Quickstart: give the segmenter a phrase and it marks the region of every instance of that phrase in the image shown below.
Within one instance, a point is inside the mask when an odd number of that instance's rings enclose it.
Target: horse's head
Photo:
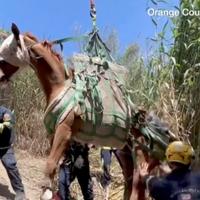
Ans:
[[[12,34],[7,37],[3,42],[0,47],[0,81],[9,80],[15,72],[27,66],[31,66],[35,70],[38,72],[38,68],[40,71],[41,69],[43,74],[49,77],[48,72],[52,75],[52,71],[59,74],[58,76],[65,79],[64,65],[63,61],[60,56],[56,52],[52,50],[52,46],[51,42],[39,42],[34,36],[29,33],[24,34],[20,34],[18,27],[13,23],[11,28]]]
[[[30,61],[29,53],[26,46],[22,35],[21,35],[19,30],[15,24],[12,24],[12,34],[7,37],[3,42],[0,47],[0,81],[4,81],[6,80],[8,81],[12,76],[16,72],[21,68],[22,68],[28,65]]]
[[[136,128],[134,128],[134,136],[137,147],[141,149],[145,152],[152,158],[156,159],[157,160],[164,160],[165,156],[165,151],[167,147],[170,142],[176,140],[176,136],[170,131],[167,124],[159,119],[155,114],[151,113],[147,113],[144,111],[139,111],[135,118],[136,118]]]

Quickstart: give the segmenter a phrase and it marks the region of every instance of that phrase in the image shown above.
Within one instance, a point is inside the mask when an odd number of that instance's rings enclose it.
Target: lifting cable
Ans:
[[[87,35],[81,35],[83,36],[75,37],[67,37],[60,39],[55,40],[50,43],[53,45],[57,45],[57,44],[61,46],[61,49],[63,49],[63,43],[71,41],[73,42],[77,42],[86,40],[90,37]],[[96,29],[96,10],[94,0],[90,0],[90,16],[92,19],[93,29],[97,30]]]
[[[96,10],[94,0],[90,0],[90,16],[92,19],[93,28],[96,29]]]
[[[93,57],[99,57],[109,61],[114,61],[114,60],[110,54],[110,51],[99,35],[98,30],[96,23],[96,11],[95,4],[94,0],[90,0],[90,16],[92,20],[93,29],[90,33],[86,35],[82,35],[77,37],[66,37],[61,39],[55,40],[50,43],[53,45],[60,45],[62,51],[63,49],[63,43],[66,42],[73,41],[71,42],[86,41],[86,46],[85,44],[84,52],[88,54],[88,56]]]

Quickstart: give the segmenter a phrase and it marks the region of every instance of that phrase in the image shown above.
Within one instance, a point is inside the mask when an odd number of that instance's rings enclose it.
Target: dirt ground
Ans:
[[[29,200],[38,200],[41,193],[41,188],[44,176],[43,172],[45,164],[45,158],[36,158],[28,154],[27,152],[19,150],[15,150],[18,166],[25,188],[26,194]],[[113,158],[113,162],[111,172],[113,179],[110,190],[110,200],[121,200],[123,191],[123,179],[118,165],[116,162],[115,158]],[[93,152],[90,159],[91,167],[91,172],[93,175],[93,185],[95,197],[95,200],[102,200],[104,196],[104,192],[99,182],[99,174],[101,174],[100,167],[99,169],[100,163],[100,159],[97,160],[98,156],[99,156],[98,152]],[[0,166],[0,200],[14,200],[14,193],[11,186],[6,172],[1,163]],[[76,200],[82,200],[81,191],[76,180],[71,186],[71,190],[72,194]]]
[[[45,164],[45,160],[40,158],[35,158],[31,156],[27,153],[22,151],[16,151],[16,156],[20,173],[24,184],[27,196],[30,200],[39,200],[40,193],[40,189],[41,185],[40,185],[43,175],[44,177],[42,169],[44,169]],[[4,167],[0,163],[0,200],[5,200],[9,199],[10,200],[14,199],[14,193],[11,186],[6,172]]]

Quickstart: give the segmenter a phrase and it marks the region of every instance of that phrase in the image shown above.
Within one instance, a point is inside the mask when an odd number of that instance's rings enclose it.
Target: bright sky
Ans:
[[[67,36],[71,36],[79,34],[83,34],[90,31],[92,27],[89,12],[89,0],[12,0],[1,0],[0,27],[9,30],[12,22],[16,23],[22,32],[30,32],[42,39],[59,39]],[[106,30],[115,30],[118,34],[121,50],[124,50],[130,43],[138,43],[141,47],[141,49],[146,49],[147,38],[154,37],[155,33],[155,27],[152,22],[146,11],[148,5],[154,7],[156,6],[147,0],[96,0],[97,18],[97,24],[101,34],[106,33]],[[73,53],[78,50],[77,44],[67,44],[65,47],[65,53],[68,55]],[[178,0],[169,0],[169,7],[175,5]],[[168,19],[168,17],[160,17],[159,22],[162,23]]]

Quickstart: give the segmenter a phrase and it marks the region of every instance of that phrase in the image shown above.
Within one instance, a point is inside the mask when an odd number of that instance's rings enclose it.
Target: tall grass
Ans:
[[[44,155],[48,148],[49,144],[46,136],[46,132],[44,128],[43,121],[44,109],[46,104],[45,99],[43,93],[40,88],[37,78],[34,73],[31,69],[26,69],[15,78],[15,80],[10,83],[4,88],[1,87],[0,96],[0,100],[1,104],[7,106],[12,110],[13,110],[16,117],[16,122],[15,126],[16,132],[16,142],[15,144],[18,148],[26,150],[36,155]]]
[[[173,32],[174,40],[175,38],[174,48],[172,48],[171,53],[174,61],[173,63],[174,69],[173,73],[177,99],[179,107],[180,115],[184,129],[183,131],[190,137],[191,142],[195,148],[198,153],[199,158],[200,141],[199,135],[200,129],[200,112],[199,108],[200,100],[200,72],[199,68],[200,64],[200,31],[199,33],[200,18],[197,16],[180,16],[175,22],[176,27]],[[200,10],[200,5],[199,1],[195,0],[181,0],[180,3],[180,9],[186,8],[190,10]]]
[[[200,69],[200,58],[199,54],[200,46],[200,34],[199,30],[200,18],[195,16],[179,16],[172,20],[173,24],[172,31],[172,37],[171,42],[175,42],[172,46],[168,46],[165,38],[166,30],[172,23],[165,23],[160,33],[157,34],[157,38],[152,39],[156,42],[156,47],[154,51],[151,50],[146,61],[139,53],[139,50],[136,45],[131,45],[120,59],[121,63],[127,66],[130,71],[127,83],[127,87],[131,95],[133,102],[149,110],[153,110],[167,122],[171,128],[180,138],[185,139],[189,137],[195,148],[199,150],[200,114],[199,106],[200,102]],[[42,121],[44,111],[45,103],[44,97],[37,80],[32,71],[28,70],[20,74],[17,78],[8,88],[1,91],[0,96],[1,103],[9,105],[15,112],[17,121],[16,125],[17,135],[17,145],[24,149],[28,147],[30,150],[40,154],[44,153],[48,145],[44,128]],[[199,1],[195,0],[182,0],[180,3],[180,9],[186,8],[191,9],[200,9]],[[157,28],[159,21],[152,19],[153,23]],[[159,1],[155,0],[151,3],[157,6]],[[113,49],[116,53],[116,48]]]
[[[164,25],[162,32],[158,34],[157,38],[155,38],[157,48],[151,55],[149,60],[132,64],[130,71],[129,88],[132,89],[132,100],[137,99],[142,102],[147,109],[152,109],[165,119],[169,124],[174,133],[176,133],[179,138],[183,140],[190,140],[196,151],[199,159],[200,155],[200,133],[200,111],[199,107],[200,103],[200,43],[200,34],[199,30],[200,20],[199,16],[185,16],[181,15],[176,18],[172,19],[173,26],[170,24],[172,31],[172,39],[171,37],[172,46],[165,48],[167,45],[165,38],[165,31],[169,24]],[[180,3],[180,10],[186,8],[190,10],[200,10],[200,3],[196,0],[182,0]],[[153,19],[156,26],[157,22]],[[134,79],[139,81],[133,81]]]

